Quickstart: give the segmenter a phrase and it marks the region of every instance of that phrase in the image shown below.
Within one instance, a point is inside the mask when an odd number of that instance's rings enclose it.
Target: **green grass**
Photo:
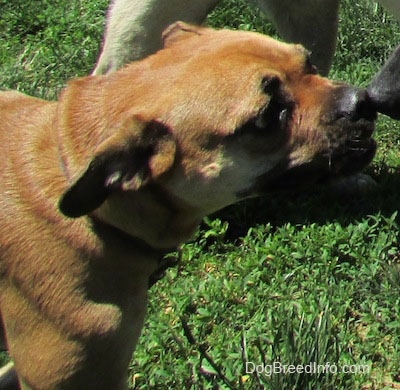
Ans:
[[[399,217],[397,213],[400,203],[400,124],[383,117],[379,121],[376,135],[379,145],[378,155],[367,171],[378,181],[378,188],[370,193],[339,198],[324,190],[298,194],[280,194],[230,207],[207,219],[192,242],[182,247],[182,264],[151,289],[149,313],[131,369],[131,386],[140,389],[314,389],[379,389],[400,388],[400,288]],[[50,0],[24,2],[0,0],[0,88],[14,88],[40,97],[55,98],[70,77],[88,74],[94,65],[100,46],[107,0],[68,1]],[[331,76],[365,87],[400,39],[400,26],[373,2],[344,0],[341,10],[338,47]],[[369,374],[326,374],[248,375],[245,371],[245,361],[268,365],[275,360],[287,364],[328,363],[332,365],[364,364],[372,368]],[[257,10],[240,1],[226,0],[210,16],[209,23],[217,27],[226,26],[275,34],[275,30]]]

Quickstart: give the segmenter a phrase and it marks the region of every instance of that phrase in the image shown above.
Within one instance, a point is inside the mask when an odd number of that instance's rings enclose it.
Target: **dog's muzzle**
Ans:
[[[353,87],[343,86],[335,96],[336,107],[333,113],[332,127],[341,129],[329,134],[332,145],[327,154],[329,175],[350,175],[360,171],[373,160],[376,150],[376,143],[372,136],[375,129],[375,123],[377,116],[376,110],[368,95],[366,90]]]
[[[372,161],[376,151],[376,143],[372,137],[375,127],[375,121],[377,117],[377,113],[365,90],[344,85],[338,87],[328,105],[330,110],[324,114],[320,124],[320,128],[315,129],[318,141],[311,140],[309,135],[304,137],[301,142],[307,150],[307,144],[311,144],[310,148],[316,150],[312,158],[305,158],[303,162],[299,157],[294,163],[290,154],[278,164],[275,168],[258,178],[255,188],[255,193],[263,193],[272,191],[289,189],[294,187],[301,188],[311,184],[324,182],[336,177],[348,176],[361,171]],[[280,116],[286,115],[282,109]]]

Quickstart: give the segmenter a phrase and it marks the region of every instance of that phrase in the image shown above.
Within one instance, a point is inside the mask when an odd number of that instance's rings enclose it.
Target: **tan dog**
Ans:
[[[161,47],[161,33],[166,26],[178,20],[199,24],[204,22],[209,12],[220,3],[220,0],[163,0],[112,0],[108,14],[103,49],[93,74],[102,74],[114,71],[132,60],[137,60],[154,52]],[[285,41],[300,43],[312,52],[312,61],[323,75],[327,75],[331,65],[336,45],[338,26],[339,0],[249,0],[257,5],[272,21]],[[387,8],[387,10],[400,20],[400,0],[379,0],[378,2]]]
[[[160,256],[189,238],[205,215],[241,199],[285,187],[305,185],[330,176],[346,175],[362,168],[372,160],[376,145],[370,137],[374,128],[375,113],[370,108],[364,91],[317,76],[302,46],[285,44],[255,33],[211,30],[177,23],[164,32],[165,50],[107,76],[92,76],[70,82],[58,102],[48,102],[15,92],[0,93],[1,145],[2,152],[0,189],[1,309],[9,349],[23,389],[96,389],[113,390],[126,389],[128,365],[140,333],[145,313],[149,278],[158,269]]]

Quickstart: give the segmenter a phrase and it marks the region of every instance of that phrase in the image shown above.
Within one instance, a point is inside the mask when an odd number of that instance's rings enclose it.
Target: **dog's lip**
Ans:
[[[283,160],[271,171],[264,174],[259,177],[255,186],[252,190],[243,191],[237,195],[240,197],[247,197],[252,195],[285,190],[307,188],[313,184],[323,183],[337,177],[349,176],[361,171],[371,162],[375,155],[377,144],[373,138],[368,137],[364,139],[350,139],[340,148],[331,153],[321,154],[311,161],[302,164],[291,166],[290,160]]]
[[[372,161],[375,155],[377,147],[376,141],[372,138],[367,138],[365,139],[350,139],[346,141],[343,147],[334,151],[329,157],[329,176],[347,176],[359,172]]]
[[[353,138],[355,139],[349,139],[349,140],[345,142],[345,146],[348,151],[353,153],[363,153],[368,151],[376,147],[376,142],[373,138],[361,139]]]
[[[361,169],[371,161],[375,154],[377,146],[376,142],[372,137],[375,130],[375,120],[361,119],[355,122],[348,122],[342,126],[342,131],[350,135],[343,140],[342,144],[337,146],[328,152],[329,165],[331,174],[340,174],[348,172],[350,174]],[[353,164],[355,168],[351,168]]]

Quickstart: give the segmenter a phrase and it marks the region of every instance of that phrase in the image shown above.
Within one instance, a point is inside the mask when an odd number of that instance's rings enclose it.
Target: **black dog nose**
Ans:
[[[371,121],[375,120],[377,115],[376,109],[371,101],[369,96],[366,90],[360,88],[352,87],[345,87],[340,89],[340,93],[337,99],[337,118],[345,118],[351,121],[357,121],[361,119],[365,119]]]

